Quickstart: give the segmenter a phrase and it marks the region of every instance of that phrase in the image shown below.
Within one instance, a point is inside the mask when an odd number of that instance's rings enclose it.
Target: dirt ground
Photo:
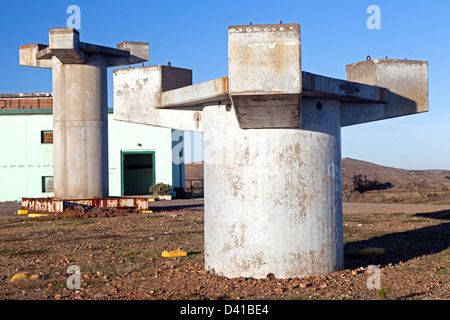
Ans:
[[[0,260],[0,299],[11,300],[35,300],[39,299],[74,300],[166,300],[252,300],[256,299],[333,300],[445,300],[450,299],[450,205],[425,205],[354,203],[344,203],[344,237],[345,269],[326,276],[284,279],[270,278],[263,279],[243,278],[228,279],[205,271],[203,260],[203,214],[201,202],[186,203],[174,210],[162,204],[151,213],[127,212],[121,211],[89,217],[78,216],[74,212],[55,218],[31,218],[14,215],[20,205],[12,203],[0,203]],[[81,274],[80,288],[68,289],[68,279],[72,276],[67,268],[72,264],[78,266]],[[380,286],[372,289],[368,287],[368,279],[375,279],[368,269],[370,264],[378,267]],[[188,253],[186,257],[168,258],[160,257],[163,250],[181,249]],[[385,254],[370,256],[363,255],[360,250],[368,247],[385,248]],[[28,278],[11,282],[13,275],[28,271]]]

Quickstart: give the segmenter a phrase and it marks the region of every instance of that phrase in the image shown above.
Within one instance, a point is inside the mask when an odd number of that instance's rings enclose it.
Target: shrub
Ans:
[[[405,186],[404,184],[404,189],[411,191],[418,191],[422,189],[426,189],[427,187],[427,185],[425,181],[421,180],[419,181],[415,180],[413,181],[409,181]]]
[[[171,193],[172,186],[170,184],[158,183],[153,185],[149,188],[149,190],[150,192],[155,195],[167,195]]]
[[[385,300],[387,300],[390,293],[391,292],[390,285],[389,285],[385,288],[380,288],[378,291],[378,296]]]
[[[418,193],[422,198],[429,199],[435,198],[437,197],[437,193],[433,191],[418,191]]]
[[[364,175],[354,175],[353,178],[353,184],[354,190],[359,191],[357,192],[363,193],[367,191],[376,190],[385,190],[393,187],[393,185],[389,182],[381,183],[377,180],[370,180]]]
[[[354,191],[355,190],[342,190],[342,195],[343,201],[348,201],[350,200],[352,195]]]
[[[379,202],[383,202],[386,201],[387,198],[385,194],[381,193],[379,194],[377,194],[375,198],[375,201]]]
[[[174,190],[176,194],[176,198],[179,199],[188,199],[190,195],[182,188],[178,187],[176,187],[172,189]]]

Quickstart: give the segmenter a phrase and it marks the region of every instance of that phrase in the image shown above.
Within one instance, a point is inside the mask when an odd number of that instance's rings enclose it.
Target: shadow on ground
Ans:
[[[443,251],[450,247],[450,222],[440,224],[421,228],[404,232],[398,232],[372,238],[367,240],[350,242],[344,245],[345,268],[351,269],[371,264],[382,265],[386,265],[390,263],[397,264],[401,261],[407,261],[416,257],[438,253]],[[415,216],[443,220],[450,220],[450,209],[431,213],[423,213],[415,214]],[[382,256],[365,256],[359,253],[360,250],[368,247],[385,248],[387,252]]]
[[[415,216],[423,217],[428,218],[443,220],[450,220],[450,210],[444,210],[440,211],[427,213],[423,213],[415,214]]]

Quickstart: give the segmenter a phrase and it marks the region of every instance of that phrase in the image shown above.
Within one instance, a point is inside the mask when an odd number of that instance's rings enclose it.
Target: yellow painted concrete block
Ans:
[[[20,215],[24,215],[28,214],[28,210],[21,209],[17,211],[17,214]]]
[[[35,274],[30,276],[29,275],[28,279],[33,281],[38,279],[39,278],[38,274]]]
[[[163,251],[161,255],[163,257],[172,257],[187,256],[187,253],[185,251],[179,250],[174,250],[172,251]]]
[[[21,272],[23,273],[18,273],[13,276],[10,281],[12,282],[22,280],[28,278],[30,274],[29,272]]]
[[[47,217],[51,215],[47,214],[43,214],[35,213],[32,213],[28,214],[28,217],[36,218],[39,217]]]

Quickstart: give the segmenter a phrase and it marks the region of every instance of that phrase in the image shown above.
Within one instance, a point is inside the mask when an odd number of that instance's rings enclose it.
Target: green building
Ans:
[[[51,94],[34,94],[6,95],[2,94],[0,99],[0,201],[19,201],[24,197],[53,197],[53,117],[51,108],[40,108],[39,99],[51,98]],[[161,182],[177,187],[184,188],[184,172],[183,151],[184,147],[183,132],[175,130],[116,121],[113,118],[112,110],[109,110],[108,121],[109,175],[109,197],[121,196],[148,195],[150,185]]]

